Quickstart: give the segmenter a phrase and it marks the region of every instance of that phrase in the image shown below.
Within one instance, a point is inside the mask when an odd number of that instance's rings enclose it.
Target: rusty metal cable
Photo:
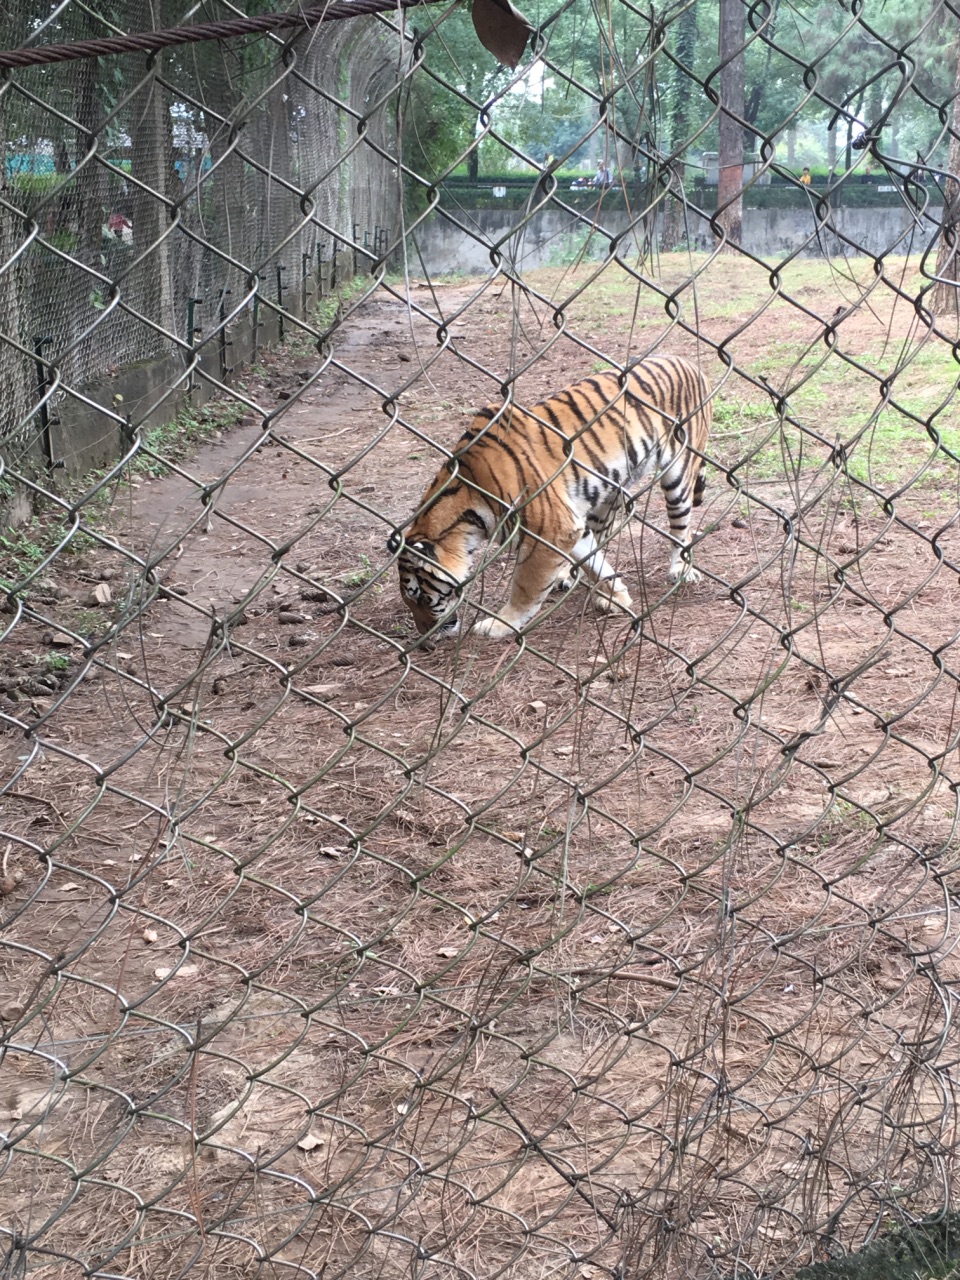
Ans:
[[[264,14],[252,17],[227,19],[145,32],[36,47],[23,47],[0,51],[0,71],[135,52],[155,52],[168,47],[299,28],[307,29],[326,22],[417,7],[436,0],[335,0],[334,2],[311,6],[284,13]]]

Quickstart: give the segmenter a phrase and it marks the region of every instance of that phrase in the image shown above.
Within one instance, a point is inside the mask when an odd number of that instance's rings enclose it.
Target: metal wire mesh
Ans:
[[[289,40],[267,36],[9,73],[0,93],[6,163],[0,211],[4,613],[0,616],[3,1207],[4,1275],[62,1276],[779,1277],[949,1205],[956,1157],[957,543],[956,307],[950,308],[954,74],[960,19],[951,6],[744,5],[735,55],[717,53],[717,12],[701,3],[653,11],[623,1],[528,11],[538,30],[516,71],[497,70],[454,5],[341,22]],[[607,550],[632,587],[634,610],[596,620],[585,588],[548,602],[517,643],[418,642],[400,604],[388,534],[403,527],[478,404],[531,403],[578,377],[667,349],[696,361],[715,390],[695,586],[666,583],[670,543],[651,480]],[[66,0],[50,14],[23,12],[11,44],[91,38],[185,19],[140,0],[116,12]],[[743,126],[756,152],[732,186],[712,144],[737,48],[744,54]],[[467,589],[467,604],[497,609],[514,550],[508,538]],[[822,142],[827,162],[808,187],[800,174]]]

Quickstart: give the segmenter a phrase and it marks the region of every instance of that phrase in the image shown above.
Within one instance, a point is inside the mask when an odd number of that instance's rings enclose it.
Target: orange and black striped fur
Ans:
[[[713,413],[706,380],[696,367],[681,357],[654,356],[631,369],[622,385],[614,372],[584,379],[526,411],[514,405],[482,409],[423,495],[418,513],[402,537],[396,532],[387,546],[398,555],[401,591],[421,635],[436,628],[441,635],[457,630],[456,605],[481,543],[519,522],[519,548],[509,601],[496,615],[480,618],[473,630],[492,639],[513,635],[535,615],[553,586],[570,586],[574,566],[598,587],[598,608],[631,607],[631,595],[602,552],[619,511],[632,509],[631,491],[644,476],[656,473],[663,489],[674,547],[669,573],[672,580],[698,580],[689,555],[689,529],[693,506],[699,506],[705,481],[701,465]]]

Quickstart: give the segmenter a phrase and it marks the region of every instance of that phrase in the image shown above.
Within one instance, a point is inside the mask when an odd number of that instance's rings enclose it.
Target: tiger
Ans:
[[[420,635],[446,638],[459,632],[458,603],[481,546],[496,535],[518,534],[518,550],[508,604],[475,622],[473,634],[493,640],[516,635],[534,618],[553,588],[569,589],[580,571],[596,589],[598,611],[631,610],[632,596],[602,551],[620,510],[633,510],[632,490],[644,476],[657,472],[665,499],[673,548],[668,577],[673,581],[697,582],[701,574],[692,566],[689,535],[692,508],[701,504],[705,483],[703,463],[712,417],[711,390],[699,369],[681,356],[660,355],[646,358],[621,376],[612,371],[588,377],[525,410],[514,403],[482,407],[424,493],[415,516],[405,531],[393,530],[387,550],[397,556],[401,594]]]

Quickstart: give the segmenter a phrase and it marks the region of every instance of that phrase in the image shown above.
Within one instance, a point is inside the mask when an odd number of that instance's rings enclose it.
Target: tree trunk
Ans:
[[[125,287],[138,310],[170,333],[175,327],[170,260],[170,239],[164,235],[169,227],[169,215],[162,199],[167,195],[170,145],[170,115],[157,79],[160,72],[162,55],[158,53],[140,91],[131,102],[131,173],[148,191],[135,185],[129,198],[134,250],[138,256],[149,249],[149,254],[133,273]],[[132,0],[129,7],[130,31],[155,29],[156,17],[150,0]],[[168,349],[170,344],[164,339],[154,338],[152,344],[157,352]]]
[[[683,155],[690,133],[690,111],[692,100],[689,81],[679,68],[673,67],[674,97],[671,116],[669,145],[672,153],[676,153],[677,159],[671,166],[671,190],[677,194],[666,195],[662,224],[661,247],[663,251],[672,251],[679,247],[686,234],[683,212]],[[678,60],[688,67],[693,67],[697,38],[697,17],[696,2],[681,13],[677,26],[675,53]]]
[[[790,169],[794,169],[796,165],[796,148],[797,132],[795,127],[790,127],[787,132],[787,165]]]
[[[955,87],[957,94],[954,99],[948,165],[949,175],[944,185],[944,200],[936,269],[939,281],[932,293],[932,309],[939,315],[951,314],[956,316],[960,310],[958,306],[958,252],[960,248],[960,49],[958,49],[958,63]]]
[[[744,72],[745,10],[742,0],[720,0],[720,29],[719,52],[723,65],[720,76],[719,157],[718,195],[719,221],[725,232],[727,244],[738,247],[742,237],[743,129],[741,122],[744,112]]]
[[[836,126],[827,130],[827,162],[828,168],[831,174],[835,171],[837,163],[837,135]]]

